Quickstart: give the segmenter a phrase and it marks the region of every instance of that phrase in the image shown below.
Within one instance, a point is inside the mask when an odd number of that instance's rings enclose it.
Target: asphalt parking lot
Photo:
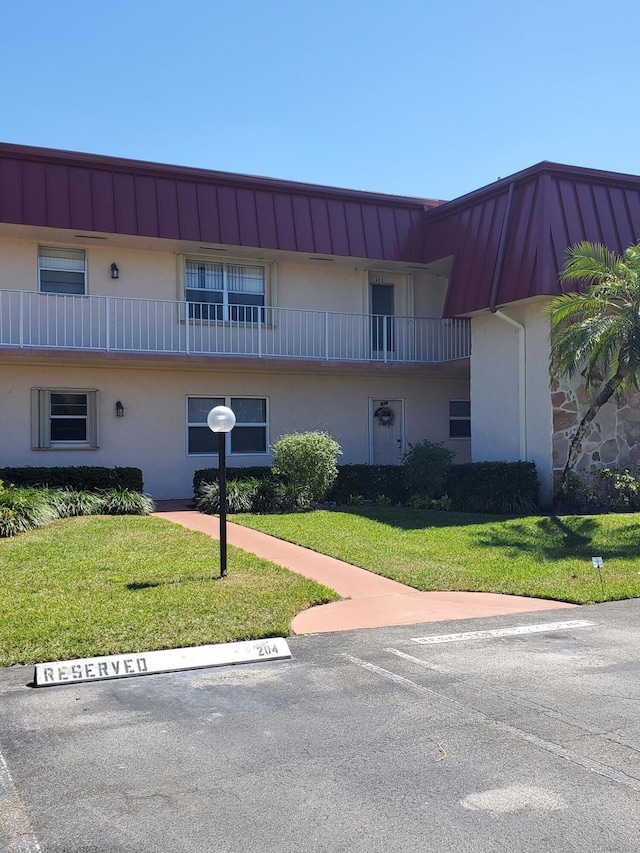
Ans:
[[[152,853],[225,853],[310,851],[488,853],[510,851],[634,851],[640,850],[640,600],[571,610],[290,638],[292,660],[35,689],[30,685],[34,667],[0,670],[0,850],[10,853]],[[515,632],[508,629],[567,622],[587,625]]]

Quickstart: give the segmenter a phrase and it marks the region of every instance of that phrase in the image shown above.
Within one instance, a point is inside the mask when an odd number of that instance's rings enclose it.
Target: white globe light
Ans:
[[[207,418],[207,424],[211,431],[215,433],[223,433],[230,432],[236,424],[236,418],[234,412],[229,408],[225,406],[217,406],[209,411]]]

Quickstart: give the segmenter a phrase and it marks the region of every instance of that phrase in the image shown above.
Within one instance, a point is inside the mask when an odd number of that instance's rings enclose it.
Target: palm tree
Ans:
[[[583,290],[558,296],[545,309],[550,318],[551,334],[550,370],[552,377],[566,376],[570,378],[583,368],[587,391],[595,391],[592,384],[597,380],[603,383],[593,398],[570,443],[568,457],[554,499],[555,503],[565,494],[568,475],[573,466],[586,430],[600,408],[617,392],[630,388],[639,388],[640,374],[640,245],[632,245],[620,256],[608,250],[604,245],[581,241],[568,250],[568,257],[560,276],[562,281],[582,283]]]

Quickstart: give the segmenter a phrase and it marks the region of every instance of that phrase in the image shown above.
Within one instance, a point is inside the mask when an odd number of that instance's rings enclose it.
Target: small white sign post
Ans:
[[[597,570],[600,580],[602,592],[603,601],[606,600],[606,594],[602,574],[603,562],[603,558],[600,556],[592,556],[592,562],[593,568]]]
[[[167,672],[292,658],[285,638],[269,638],[269,639],[174,649],[104,656],[37,664],[35,668],[34,682],[37,687],[76,682],[98,681]]]

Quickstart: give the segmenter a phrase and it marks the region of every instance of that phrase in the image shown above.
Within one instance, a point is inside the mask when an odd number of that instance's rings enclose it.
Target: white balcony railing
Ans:
[[[246,308],[242,319],[201,319],[212,306],[174,301],[50,294],[26,291],[0,291],[0,346],[145,353],[385,362],[438,363],[470,356],[470,323],[465,319],[410,318],[282,308]]]

